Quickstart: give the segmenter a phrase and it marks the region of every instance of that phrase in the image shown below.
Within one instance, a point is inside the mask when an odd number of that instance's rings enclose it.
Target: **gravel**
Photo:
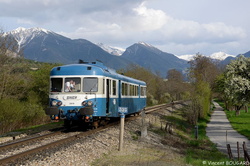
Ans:
[[[144,165],[145,163],[148,165],[167,165],[182,165],[186,165],[180,150],[172,146],[167,145],[167,143],[172,141],[166,141],[166,137],[164,137],[165,141],[164,142],[162,137],[152,131],[157,128],[158,129],[162,127],[162,116],[169,114],[170,110],[169,109],[164,109],[156,113],[146,115],[146,121],[148,125],[148,133],[147,137],[143,139],[140,137],[141,123],[141,118],[129,122],[125,122],[124,143],[122,151],[118,151],[119,141],[119,125],[117,126],[106,129],[88,137],[80,138],[74,142],[69,143],[46,151],[39,154],[35,154],[26,158],[26,160],[15,164],[20,165],[40,166],[59,165],[74,165],[78,166],[101,165],[121,165],[121,163],[113,158],[125,157],[124,162],[128,161],[130,163],[123,163],[122,165],[131,165],[130,161],[136,165]],[[168,135],[169,139],[174,140],[174,136]],[[128,156],[136,156],[130,159]],[[151,163],[151,157],[153,161]],[[147,151],[151,153],[146,153]]]

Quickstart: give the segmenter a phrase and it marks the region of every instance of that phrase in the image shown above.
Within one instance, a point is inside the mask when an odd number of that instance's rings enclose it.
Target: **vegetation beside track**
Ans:
[[[0,140],[2,136],[3,137],[12,137],[20,135],[26,135],[35,134],[43,131],[52,130],[62,127],[63,127],[63,121],[59,121],[61,122],[53,122],[45,124],[38,125],[32,126],[26,128],[22,128],[17,130],[14,130],[10,132],[8,132],[2,135],[0,135]]]
[[[217,150],[216,145],[212,143],[206,135],[206,127],[209,120],[210,116],[206,116],[208,118],[199,120],[197,124],[199,127],[198,135],[198,139],[195,138],[194,131],[194,125],[188,123],[186,115],[187,111],[185,107],[173,112],[166,115],[160,116],[158,120],[153,119],[150,123],[148,128],[148,132],[154,132],[161,141],[162,146],[156,146],[148,144],[141,147],[140,145],[143,144],[139,134],[132,133],[131,136],[134,141],[129,143],[130,145],[125,145],[125,148],[123,152],[117,152],[116,150],[107,154],[103,154],[102,158],[99,159],[93,162],[92,165],[118,165],[118,163],[124,165],[143,165],[141,164],[150,165],[191,165],[198,166],[203,165],[205,166],[210,164],[210,166],[212,162],[222,162],[229,161],[226,155]],[[162,122],[166,123],[166,122],[174,124],[174,130],[173,134],[169,134],[164,130],[164,126],[162,126]]]

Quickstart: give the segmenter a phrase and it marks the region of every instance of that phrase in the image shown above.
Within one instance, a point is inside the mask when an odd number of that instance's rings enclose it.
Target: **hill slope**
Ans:
[[[122,55],[124,58],[132,60],[136,63],[143,67],[153,70],[153,72],[158,73],[163,77],[166,77],[167,70],[174,69],[181,71],[182,71],[188,67],[188,65],[187,61],[178,58],[172,54],[167,53],[160,50],[148,44],[141,42],[139,43],[133,44],[132,46],[128,47],[124,53]]]

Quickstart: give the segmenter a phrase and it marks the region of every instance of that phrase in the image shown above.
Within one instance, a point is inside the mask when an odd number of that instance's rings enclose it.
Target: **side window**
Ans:
[[[135,86],[135,95],[138,96],[138,86]]]
[[[117,84],[116,80],[113,80],[112,83],[112,95],[115,95],[113,96],[117,95]]]
[[[133,85],[130,84],[129,86],[130,90],[129,89],[130,93],[130,94],[128,95],[133,96]]]
[[[124,96],[128,96],[128,84],[126,83],[122,83],[122,95]]]
[[[128,90],[129,84],[126,83],[125,86],[125,96],[128,96]]]
[[[83,79],[83,92],[97,92],[98,90],[98,78],[94,77],[86,77],[84,78]]]
[[[140,92],[141,90],[141,96],[146,96],[146,87],[141,87]]]
[[[69,78],[65,78],[64,91],[67,92],[80,92],[81,90],[81,79],[78,77],[67,77]]]

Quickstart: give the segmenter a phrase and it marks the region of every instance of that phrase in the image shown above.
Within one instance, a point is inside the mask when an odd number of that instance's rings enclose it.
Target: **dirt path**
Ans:
[[[216,107],[213,114],[212,113],[211,119],[207,126],[206,131],[207,135],[211,141],[217,144],[217,148],[221,151],[227,154],[227,144],[230,144],[232,151],[234,157],[237,157],[237,142],[239,142],[240,146],[240,154],[242,158],[243,156],[242,145],[243,141],[246,142],[248,149],[250,148],[250,141],[244,136],[240,134],[232,128],[232,127],[226,116],[225,112],[224,112],[222,107],[220,107],[218,103],[214,102],[215,107]]]

